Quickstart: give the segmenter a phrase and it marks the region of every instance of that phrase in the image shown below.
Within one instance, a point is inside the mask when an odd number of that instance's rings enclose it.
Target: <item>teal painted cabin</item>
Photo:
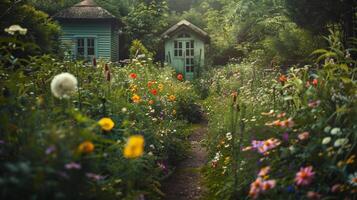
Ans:
[[[209,43],[210,39],[207,33],[201,29],[186,20],[182,20],[170,28],[161,35],[164,41],[165,55],[165,62],[172,66],[176,71],[178,73],[182,73],[186,80],[193,80],[196,76],[200,74],[205,63],[205,46]]]
[[[107,61],[115,62],[119,60],[119,21],[108,11],[100,7],[92,0],[85,0],[71,7],[61,11],[54,16],[61,26],[62,30],[62,34],[60,38],[61,46],[65,51],[70,56],[74,59],[79,59],[91,61],[95,58],[98,59],[103,59]]]

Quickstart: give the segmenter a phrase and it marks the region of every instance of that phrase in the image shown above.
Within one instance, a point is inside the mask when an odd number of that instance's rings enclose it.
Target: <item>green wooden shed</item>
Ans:
[[[119,60],[119,20],[109,12],[96,4],[93,0],[85,0],[69,8],[63,10],[54,15],[54,19],[58,21],[61,26],[63,34],[60,38],[62,48],[64,48],[68,55],[75,59],[81,59],[89,61],[93,60],[95,58],[115,62]]]
[[[177,73],[182,73],[186,80],[192,80],[197,75],[201,72],[205,62],[205,45],[209,43],[210,38],[206,32],[186,20],[182,20],[170,28],[161,35],[164,41],[165,55],[165,60],[170,66],[174,67]]]

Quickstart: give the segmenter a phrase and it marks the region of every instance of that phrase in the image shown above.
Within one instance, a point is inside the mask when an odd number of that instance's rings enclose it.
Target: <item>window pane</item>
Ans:
[[[186,56],[190,56],[190,50],[188,49],[186,49]]]
[[[186,65],[190,65],[190,59],[188,58],[186,58]]]
[[[191,49],[191,56],[194,56],[194,49]]]
[[[174,56],[178,56],[178,50],[175,49],[174,52]]]
[[[179,48],[182,48],[182,42],[179,42]]]
[[[191,48],[194,48],[194,40],[192,40],[191,43]]]
[[[174,42],[174,48],[178,48],[178,44],[177,43],[179,42],[175,41]]]
[[[88,48],[87,51],[88,55],[95,55],[94,51],[95,53],[94,48],[90,47],[92,48]]]
[[[194,66],[191,66],[191,72],[194,72]]]
[[[190,72],[190,67],[188,66],[186,66],[186,72]]]
[[[180,48],[179,52],[179,56],[182,56],[182,50]]]
[[[188,42],[186,42],[186,48],[190,48],[190,43]]]

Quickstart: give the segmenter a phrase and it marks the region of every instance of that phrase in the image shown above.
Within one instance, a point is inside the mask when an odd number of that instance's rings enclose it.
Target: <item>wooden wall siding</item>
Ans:
[[[70,44],[71,51],[75,53],[75,44],[74,40],[76,36],[84,36],[82,37],[91,36],[95,36],[96,38],[97,49],[96,50],[97,57],[107,60],[112,60],[112,37],[111,26],[110,22],[62,22],[61,25],[63,34],[60,38],[64,48]]]
[[[111,43],[111,61],[114,62],[119,60],[119,37],[118,30],[112,28],[111,37],[112,42]]]
[[[184,60],[181,58],[175,58],[174,53],[174,41],[177,40],[181,40],[184,38],[177,38],[179,34],[183,32],[179,32],[173,36],[165,41],[165,58],[166,62],[174,68],[178,73],[183,73],[184,75]],[[195,42],[194,55],[195,55],[194,59],[195,63],[195,74],[198,70],[202,72],[202,68],[204,65],[205,45],[205,44],[203,40],[194,33],[192,32],[186,32],[191,36],[190,40],[194,40]],[[201,58],[200,56],[201,53]]]

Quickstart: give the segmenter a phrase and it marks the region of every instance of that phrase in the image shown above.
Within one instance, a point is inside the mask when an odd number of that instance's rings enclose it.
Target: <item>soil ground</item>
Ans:
[[[193,133],[190,135],[189,140],[191,144],[191,150],[189,156],[178,165],[174,173],[163,185],[163,191],[166,195],[164,199],[167,200],[197,200],[202,198],[205,192],[205,188],[203,187],[202,180],[201,169],[205,164],[207,160],[207,155],[206,148],[202,147],[201,142],[207,132],[207,125],[204,121],[195,128]]]

